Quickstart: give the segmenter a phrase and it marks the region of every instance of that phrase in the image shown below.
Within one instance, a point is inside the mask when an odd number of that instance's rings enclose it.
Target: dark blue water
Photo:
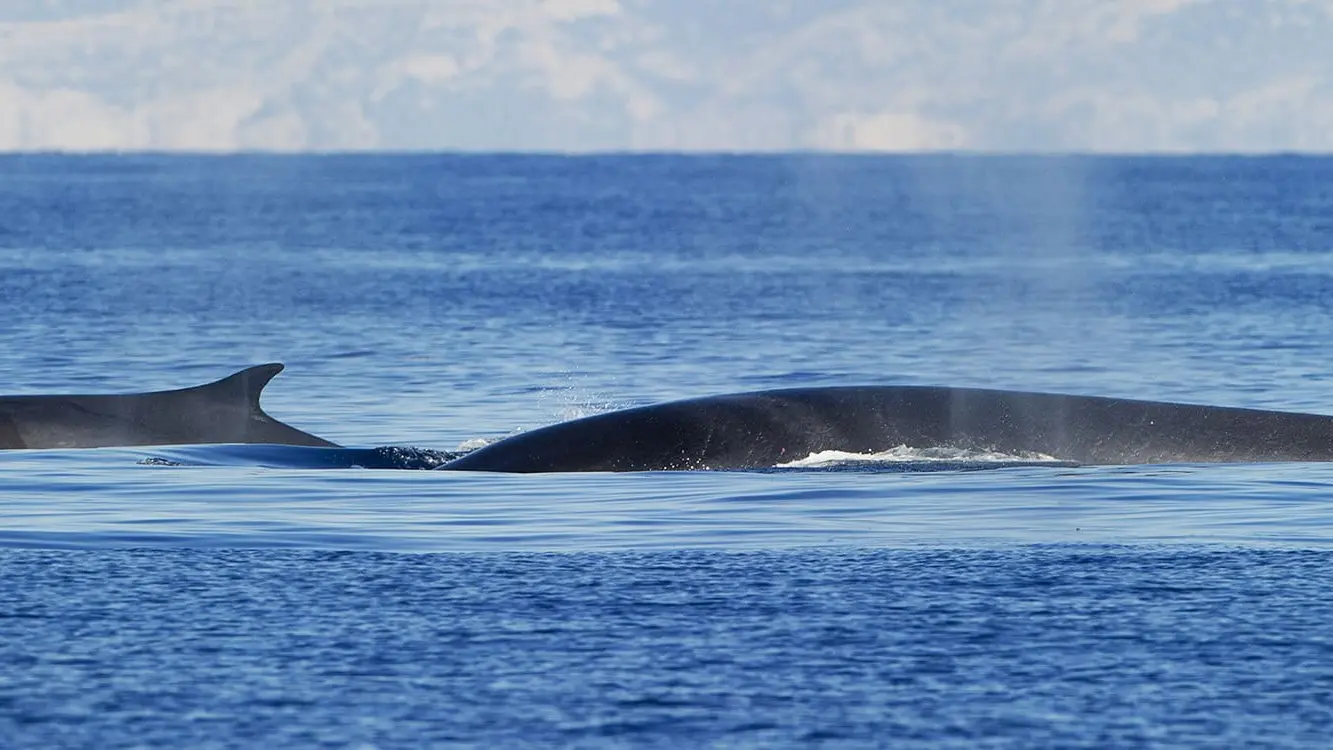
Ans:
[[[369,455],[244,445],[0,453],[0,747],[166,747],[518,745],[1269,746],[1321,746],[1333,727],[1328,615],[1333,469],[1321,464],[1078,468],[912,455],[757,472],[512,476],[363,468]],[[1318,158],[1009,158],[374,156],[271,157],[0,157],[0,393],[111,392],[192,386],[262,361],[287,363],[263,401],[275,417],[342,444],[450,450],[584,413],[671,398],[794,385],[906,383],[1013,388],[1327,412],[1333,387],[1325,352],[1333,324],[1333,160]]]
[[[13,746],[166,747],[532,745],[831,745],[933,747],[1322,746],[1333,718],[1333,651],[1325,553],[1041,547],[994,552],[857,550],[747,553],[392,554],[173,550],[2,553],[7,618],[0,620],[0,656],[7,665],[0,736]]]

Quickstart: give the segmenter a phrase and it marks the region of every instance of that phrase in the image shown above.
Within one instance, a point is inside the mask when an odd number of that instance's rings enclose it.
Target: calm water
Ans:
[[[344,468],[318,451],[241,446],[0,453],[0,747],[562,745],[1218,746],[1320,746],[1333,729],[1331,466],[1306,464],[1081,468],[900,463],[767,472],[516,476]],[[585,413],[672,398],[795,385],[904,383],[1011,388],[1329,412],[1333,383],[1326,353],[1333,320],[1333,158],[988,158],[373,156],[278,157],[0,157],[0,393],[111,392],[192,386],[266,360],[289,365],[264,395],[270,414],[351,447],[412,446],[447,450]]]

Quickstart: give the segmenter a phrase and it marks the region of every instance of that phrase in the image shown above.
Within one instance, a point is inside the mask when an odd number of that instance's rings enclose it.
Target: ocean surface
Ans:
[[[1087,467],[921,454],[815,460],[761,472],[511,475],[368,467],[337,452],[267,445],[0,452],[0,748],[162,748],[515,746],[1326,747],[1333,719],[1333,464],[1280,464]],[[1294,157],[995,157],[387,155],[259,156],[0,156],[0,394],[137,392],[199,385],[260,362],[286,363],[262,401],[275,418],[343,445],[454,451],[563,419],[669,399],[790,386],[916,384],[1018,389],[1333,413],[1333,159]]]

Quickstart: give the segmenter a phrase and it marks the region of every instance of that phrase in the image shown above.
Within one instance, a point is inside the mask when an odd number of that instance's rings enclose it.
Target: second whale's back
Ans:
[[[1333,460],[1333,416],[1042,393],[916,386],[855,386],[776,390],[692,399],[606,413],[545,427],[504,439],[447,464],[446,469],[524,472],[766,468],[822,451],[873,452],[904,446],[915,448],[947,447],[1022,455],[1035,454],[1086,464],[1311,460]]]

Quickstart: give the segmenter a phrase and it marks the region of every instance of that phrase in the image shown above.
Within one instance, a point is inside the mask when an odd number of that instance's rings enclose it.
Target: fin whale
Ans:
[[[640,471],[768,468],[824,451],[872,453],[904,446],[921,449],[947,447],[1028,457],[1041,456],[1084,465],[1229,462],[1333,461],[1333,416],[1249,409],[1044,393],[920,386],[851,386],[785,389],[697,398],[609,412],[547,426],[500,440],[439,465],[440,470],[507,472]],[[272,363],[248,368],[213,383],[185,389],[135,394],[0,396],[0,449],[251,443],[340,448],[336,444],[273,419],[258,404],[263,389],[284,365]]]
[[[262,390],[283,368],[283,364],[271,363],[248,368],[215,382],[186,389],[122,395],[60,395],[0,396],[0,449],[81,448],[120,446],[226,443],[265,443],[307,446],[338,447],[330,442],[282,423],[264,412],[259,403]]]
[[[871,386],[786,389],[691,399],[610,412],[548,426],[503,439],[442,465],[439,469],[510,472],[630,471],[768,468],[829,450],[868,454],[904,446],[915,448],[949,447],[1022,456],[1035,454],[1086,465],[1223,462],[1333,461],[1333,416],[1044,393],[915,386]]]

